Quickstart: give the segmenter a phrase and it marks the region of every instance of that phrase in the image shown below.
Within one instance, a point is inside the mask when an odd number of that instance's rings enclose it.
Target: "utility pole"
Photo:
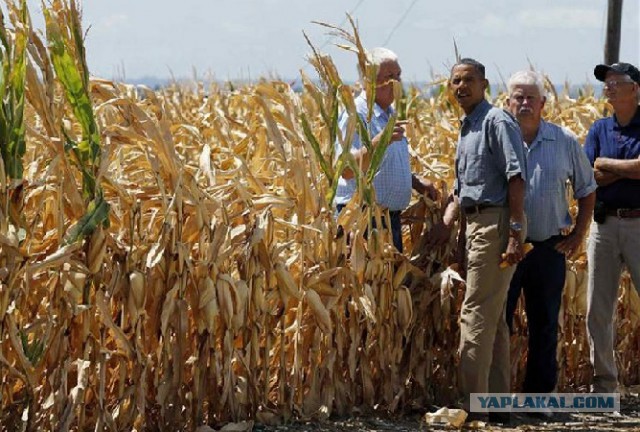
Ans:
[[[604,60],[605,64],[610,64],[617,63],[619,60],[621,33],[621,26],[622,16],[623,0],[608,0],[607,21],[606,37],[604,51]]]

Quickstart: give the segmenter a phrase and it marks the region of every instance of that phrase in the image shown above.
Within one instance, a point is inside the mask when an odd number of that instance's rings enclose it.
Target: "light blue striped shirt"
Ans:
[[[572,184],[575,199],[580,199],[595,191],[596,187],[593,171],[587,157],[573,133],[552,123],[541,121],[537,136],[530,146],[525,146],[525,152],[527,159],[527,185],[525,201],[525,212],[527,216],[527,224],[528,238],[534,241],[542,241],[560,233],[562,229],[569,227],[572,223],[567,200],[566,186],[568,181]]]
[[[378,204],[392,211],[403,210],[407,207],[411,199],[412,179],[407,139],[404,139],[390,143],[386,151],[382,162],[377,173],[374,178],[373,183]],[[390,107],[385,111],[375,103],[370,123],[367,125],[371,139],[384,130],[394,109]],[[356,189],[356,183],[354,178],[347,180],[340,177],[336,193],[335,204],[347,204],[354,194]],[[368,106],[363,92],[355,100],[357,114],[366,122]],[[338,123],[344,137],[348,122],[348,114],[343,112]],[[356,133],[351,144],[351,152],[360,149],[362,145],[359,135]],[[342,151],[341,143],[336,142],[336,157],[340,155]]]

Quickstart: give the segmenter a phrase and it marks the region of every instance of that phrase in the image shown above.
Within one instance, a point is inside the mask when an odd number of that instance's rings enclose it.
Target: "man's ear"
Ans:
[[[489,83],[488,79],[484,78],[486,79],[483,79],[483,90],[486,91],[489,87]]]
[[[541,98],[542,102],[542,107],[540,108],[544,109],[545,103],[546,105],[547,98],[548,97],[544,96]]]

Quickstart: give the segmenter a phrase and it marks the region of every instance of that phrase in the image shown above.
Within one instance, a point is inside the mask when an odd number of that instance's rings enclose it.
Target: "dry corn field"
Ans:
[[[91,77],[85,62],[79,15],[74,1],[55,0],[45,7],[46,31],[31,30],[25,5],[8,2],[2,30],[2,159],[0,181],[0,424],[3,430],[188,430],[246,420],[272,425],[295,419],[324,419],[329,416],[376,409],[395,413],[455,402],[459,307],[465,287],[457,272],[455,237],[443,250],[425,250],[423,237],[440,217],[443,203],[416,196],[404,214],[406,255],[395,253],[388,231],[372,229],[367,239],[363,234],[372,215],[379,217],[380,209],[362,210],[372,195],[364,172],[359,195],[336,222],[331,203],[333,184],[343,161],[332,162],[337,111],[353,108],[353,89],[342,83],[329,57],[318,55],[311,60],[320,76],[317,82],[303,76],[304,90],[296,94],[287,83],[267,80],[236,88],[229,85],[176,84],[157,91]],[[409,89],[398,112],[409,120],[413,172],[439,182],[443,198],[451,186],[459,114],[442,80],[424,89]],[[585,333],[586,262],[584,253],[568,264],[559,347],[561,389],[579,389],[589,383],[588,346]],[[640,383],[639,299],[626,276],[622,281],[618,311],[618,362],[623,384]],[[605,104],[586,87],[578,99],[551,93],[546,114],[584,138],[589,125],[605,111]],[[513,379],[519,382],[526,351],[524,321],[521,313],[514,338]],[[354,61],[363,57],[356,32],[341,35],[355,46]],[[346,235],[338,236],[338,224],[348,227]],[[370,65],[360,64],[371,77]],[[504,93],[495,102],[503,105]]]

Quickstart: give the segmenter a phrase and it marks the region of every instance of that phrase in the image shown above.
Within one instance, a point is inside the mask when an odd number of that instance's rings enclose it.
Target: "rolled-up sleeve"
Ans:
[[[526,178],[526,162],[521,132],[519,127],[515,121],[505,120],[496,121],[493,129],[494,139],[488,141],[492,147],[492,151],[496,157],[499,169],[504,173],[507,179],[509,179],[516,175],[521,175],[523,179]]]
[[[580,145],[575,138],[570,139],[571,147],[571,153],[573,165],[572,182],[574,193],[574,198],[577,199],[583,198],[595,191],[597,186],[594,176],[594,173],[586,153],[582,149]]]

